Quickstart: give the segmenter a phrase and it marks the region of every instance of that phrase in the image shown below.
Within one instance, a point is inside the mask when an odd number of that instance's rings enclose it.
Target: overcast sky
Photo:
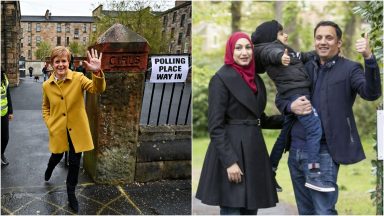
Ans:
[[[21,15],[37,15],[44,16],[46,10],[48,9],[51,13],[52,16],[92,16],[92,12],[101,2],[105,10],[108,3],[105,3],[105,0],[58,0],[60,1],[52,0],[20,0],[20,5]],[[164,6],[168,9],[174,6],[174,1],[164,2],[168,5]]]

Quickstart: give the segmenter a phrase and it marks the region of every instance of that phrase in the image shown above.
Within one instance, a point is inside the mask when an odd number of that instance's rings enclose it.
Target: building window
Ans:
[[[57,32],[61,32],[61,23],[57,23]]]
[[[174,33],[175,29],[173,27],[171,30],[171,40],[174,36]]]
[[[41,41],[41,37],[40,36],[36,36],[36,46],[38,46],[39,45]]]
[[[30,23],[28,23],[28,32],[31,32],[32,24]]]
[[[79,29],[77,28],[75,28],[74,34],[74,38],[77,39],[79,39]]]
[[[66,46],[69,46],[69,37],[66,37]]]
[[[32,44],[32,37],[30,36],[28,36],[28,46],[31,46]]]
[[[86,45],[86,37],[83,37],[83,45]]]
[[[176,10],[173,14],[172,24],[173,23],[175,23],[176,19],[177,13]]]
[[[189,23],[187,29],[186,36],[190,36],[191,32],[191,23]]]
[[[20,44],[21,48],[23,48],[23,43]]]
[[[83,32],[86,33],[87,31],[87,24],[83,24]]]
[[[178,45],[181,45],[183,34],[184,33],[179,33],[178,41]]]
[[[36,23],[36,32],[40,32],[41,31],[41,27],[40,23]]]
[[[70,24],[68,23],[65,24],[65,29],[66,33],[70,33]]]
[[[181,17],[180,26],[181,27],[185,26],[184,25],[185,15],[184,13]]]
[[[168,15],[165,15],[163,19],[163,24],[164,28],[166,28],[168,20]]]
[[[55,45],[60,46],[61,44],[61,37],[57,37],[57,44]]]
[[[92,27],[92,32],[96,32],[96,24],[93,24]]]
[[[30,50],[28,50],[28,58],[31,59],[32,59],[32,51]]]

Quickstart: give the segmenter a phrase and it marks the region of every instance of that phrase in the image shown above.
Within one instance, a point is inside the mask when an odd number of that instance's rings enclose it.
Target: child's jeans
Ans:
[[[315,163],[319,163],[320,139],[321,141],[322,133],[323,133],[321,123],[320,117],[318,115],[314,107],[312,107],[312,111],[310,114],[304,115],[296,115],[297,119],[301,123],[305,130],[306,138],[306,146],[308,153],[308,163],[311,164]],[[302,95],[295,95],[289,98],[292,102]],[[306,96],[309,101],[310,99],[309,95],[304,95]]]
[[[305,128],[306,140],[306,146],[308,153],[308,163],[310,164],[319,162],[319,156],[320,142],[322,135],[322,131],[321,122],[316,110],[312,106],[312,113],[305,115],[295,115],[298,120],[303,126]],[[271,152],[270,158],[271,164],[273,168],[277,168],[283,153],[290,128],[290,126],[293,120],[293,117],[285,116],[283,127],[275,143]],[[289,98],[292,102],[302,95],[295,95]],[[305,97],[309,98],[308,96]]]

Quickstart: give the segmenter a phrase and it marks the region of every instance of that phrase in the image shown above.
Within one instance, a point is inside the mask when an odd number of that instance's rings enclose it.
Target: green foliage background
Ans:
[[[246,1],[242,3],[242,12],[239,28],[250,35],[258,25],[265,21],[276,19],[283,25],[285,30],[289,35],[289,44],[296,50],[308,51],[313,49],[313,29],[320,20],[331,20],[339,24],[343,32],[343,44],[341,52],[343,56],[364,64],[362,56],[354,51],[355,42],[365,32],[369,32],[370,42],[380,66],[382,69],[383,45],[383,1],[324,1],[320,2],[302,1],[272,2]],[[193,149],[194,173],[199,171],[195,169],[195,163],[202,162],[205,152],[195,145],[195,139],[197,144],[203,139],[204,147],[208,146],[207,131],[208,84],[211,77],[223,64],[223,59],[226,40],[231,33],[230,27],[232,22],[231,7],[231,2],[203,2],[197,1],[193,3],[193,66],[194,70],[193,79],[193,130],[194,142]],[[367,156],[371,160],[373,167],[373,175],[377,175],[376,189],[370,190],[376,210],[376,214],[383,215],[382,201],[383,189],[382,161],[376,160],[376,152],[371,149],[372,143],[372,137],[375,137],[376,129],[376,110],[383,99],[381,98],[373,102],[367,102],[357,96],[353,109],[359,131]],[[368,180],[366,174],[369,169],[369,159],[356,165],[346,166],[340,172],[340,196],[337,208],[341,214],[372,214],[372,208],[367,206],[366,194],[361,196],[363,187],[375,185],[374,180]],[[204,35],[201,29],[202,24],[213,24],[227,30],[225,35],[221,35],[218,48],[208,48],[204,41],[211,35]],[[274,104],[276,90],[272,82],[267,75],[262,74],[268,93],[268,100],[266,114],[278,114]],[[351,181],[357,174],[368,181],[361,184],[357,181]],[[274,139],[270,133],[265,139]],[[293,193],[290,193],[287,199],[293,199]],[[342,196],[348,198],[346,203],[342,200]],[[352,190],[351,184],[356,191]]]
[[[46,42],[47,41],[43,41],[36,47],[38,47],[36,51],[35,50],[35,55],[37,59],[40,59],[41,61],[45,61],[45,58],[50,56],[51,52],[51,47],[50,43]]]
[[[73,56],[78,57],[87,56],[86,52],[86,48],[85,45],[81,44],[80,43],[76,41],[72,41],[71,43],[70,41],[69,48],[70,50],[73,55]]]
[[[304,51],[313,50],[313,28],[320,20],[332,20],[339,24],[343,31],[343,40],[342,55],[364,64],[362,57],[358,53],[354,51],[354,42],[360,37],[363,32],[369,31],[376,27],[369,23],[363,23],[360,15],[353,13],[353,8],[358,6],[367,4],[367,2],[342,2],[338,1],[326,2],[322,2],[322,6],[312,2],[306,1],[293,1],[291,2],[278,2],[283,5],[281,12],[282,17],[280,21],[289,35],[289,42],[295,49]],[[224,50],[226,41],[231,33],[231,29],[228,30],[228,34],[221,37],[219,41],[219,48],[215,49],[207,49],[204,44],[205,35],[200,32],[199,28],[203,23],[214,24],[224,29],[230,28],[231,24],[230,2],[205,2],[196,1],[192,2],[193,8],[193,48],[193,66],[194,70],[193,79],[193,136],[196,137],[207,135],[207,101],[208,83],[212,75],[220,68],[223,63]],[[273,19],[277,19],[277,12],[275,8],[277,2],[252,2],[248,1],[242,3],[242,14],[240,22],[241,31],[251,34],[255,29],[255,27],[265,21]],[[363,100],[358,96],[354,106],[354,111],[360,135],[369,137],[375,132],[376,126],[376,109],[381,100],[377,100],[374,102],[368,102]],[[268,93],[268,101],[266,110],[267,114],[274,114],[279,113],[275,107],[274,102],[276,91],[272,81],[264,73],[262,76],[266,85]],[[370,38],[383,38],[376,34],[372,34]],[[376,57],[380,57],[380,53],[376,53]],[[346,25],[353,23],[353,27]],[[382,26],[377,27],[382,30]],[[294,26],[293,23],[299,23]],[[377,45],[376,42],[371,45]]]
[[[100,16],[96,18],[97,29],[96,33],[92,35],[91,39],[90,44],[93,44],[101,34],[102,34],[109,28],[116,23],[119,23],[126,26],[143,37],[147,40],[150,46],[150,53],[157,53],[155,54],[164,53],[167,51],[168,44],[168,40],[162,37],[162,20],[152,11],[160,8],[163,2],[162,0],[156,1],[146,1],[134,0],[130,1],[116,0],[107,1],[107,7],[110,10],[116,12]],[[151,4],[151,7],[148,6]]]
[[[374,47],[374,52],[377,58],[382,60],[383,56],[383,1],[372,1],[365,4],[361,4],[354,8],[354,12],[361,15],[366,21],[370,23],[371,27],[370,34],[373,39],[372,42],[372,47]],[[371,198],[377,206],[376,211],[376,215],[383,215],[383,161],[376,159],[371,160],[372,166],[373,174],[377,176],[376,188],[372,191]],[[379,108],[383,111],[383,102]],[[377,151],[377,145],[374,146],[376,153]]]

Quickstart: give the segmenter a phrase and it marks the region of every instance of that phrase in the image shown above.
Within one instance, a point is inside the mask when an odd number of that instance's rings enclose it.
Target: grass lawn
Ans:
[[[352,165],[341,165],[340,168],[338,177],[339,193],[339,198],[336,208],[339,214],[346,215],[375,215],[375,207],[371,202],[369,190],[375,188],[375,183],[376,177],[371,174],[371,160],[377,157],[372,147],[375,141],[371,138],[367,138],[362,140],[367,159]],[[209,138],[204,137],[202,138],[194,138],[192,143],[192,167],[192,193],[195,194],[206,150],[209,143]],[[277,180],[284,190],[280,193],[278,193],[280,201],[296,205],[292,186],[290,179],[287,163],[288,154],[284,154],[277,173]],[[274,142],[277,136],[277,132],[270,130],[264,130],[264,136],[269,152],[271,151]]]

